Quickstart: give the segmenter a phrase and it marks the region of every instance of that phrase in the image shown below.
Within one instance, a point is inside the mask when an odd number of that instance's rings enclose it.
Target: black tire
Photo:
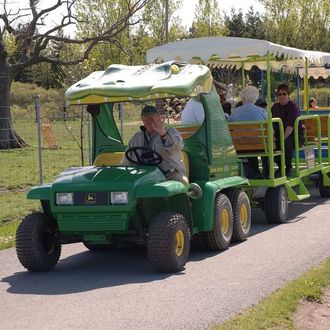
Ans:
[[[318,181],[318,185],[320,196],[323,198],[329,198],[330,196],[330,186],[324,186],[323,181],[323,176],[322,172],[319,172]],[[328,176],[330,175],[328,174],[327,174]]]
[[[160,214],[151,222],[148,235],[147,251],[149,260],[154,270],[160,272],[177,272],[183,269],[188,259],[190,246],[190,237],[189,228],[185,219],[181,214],[170,212],[164,212]]]
[[[55,220],[40,212],[35,212],[25,217],[20,224],[16,233],[16,250],[17,256],[21,264],[28,270],[34,272],[47,271],[53,268],[57,263],[60,257],[61,251],[61,245],[55,235],[57,227]]]
[[[229,246],[232,237],[233,231],[233,214],[231,204],[227,196],[221,193],[216,196],[215,203],[213,224],[213,229],[210,231],[205,233],[205,241],[207,249],[213,251],[221,251],[226,250]]]
[[[110,249],[110,244],[91,244],[87,242],[83,242],[83,244],[86,248],[92,252],[96,252],[109,251]]]
[[[275,224],[286,223],[288,220],[288,199],[287,192],[284,186],[279,186],[274,188],[268,188],[265,195],[264,206],[264,210],[267,221],[271,224]]]
[[[249,198],[245,192],[241,189],[234,188],[229,191],[227,195],[229,199],[232,206],[233,216],[233,232],[232,241],[239,242],[245,241],[248,237],[250,232],[251,226],[251,208]]]

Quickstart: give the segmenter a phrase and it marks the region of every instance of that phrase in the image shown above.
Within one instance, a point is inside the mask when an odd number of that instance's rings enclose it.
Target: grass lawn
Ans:
[[[32,121],[20,121],[15,123],[15,128],[17,131],[30,146],[26,148],[20,149],[4,150],[0,151],[0,164],[1,168],[0,185],[0,249],[10,247],[14,245],[14,238],[17,226],[22,218],[33,211],[40,209],[40,201],[26,200],[26,193],[30,187],[39,184],[39,165],[37,144],[37,131],[36,124]],[[63,121],[53,122],[53,132],[59,149],[53,150],[49,150],[45,148],[42,150],[43,168],[43,178],[44,182],[51,182],[55,176],[68,167],[73,166],[80,166],[80,151],[78,146],[66,128]],[[77,138],[80,124],[79,120],[68,121],[67,125]],[[88,153],[86,148],[85,153],[85,161],[87,164]],[[87,133],[85,137],[84,145],[87,149]]]
[[[15,233],[20,220],[29,213],[40,208],[40,201],[26,200],[26,193],[30,187],[40,184],[38,151],[37,126],[33,117],[29,120],[21,120],[14,122],[14,126],[19,135],[27,142],[29,146],[23,149],[0,150],[0,165],[1,169],[0,182],[0,227],[0,249],[13,246]],[[81,166],[81,151],[76,141],[80,142],[80,119],[66,121],[58,120],[52,122],[52,132],[55,142],[58,148],[53,150],[47,149],[47,142],[43,141],[42,157],[43,181],[45,183],[54,181],[55,176],[67,168],[74,166]],[[126,144],[132,135],[138,128],[140,121],[140,113],[134,109],[127,108],[124,114],[123,136]],[[87,124],[85,121],[83,129],[83,137],[84,165],[88,165],[88,136]],[[115,109],[115,121],[120,128],[119,116]]]

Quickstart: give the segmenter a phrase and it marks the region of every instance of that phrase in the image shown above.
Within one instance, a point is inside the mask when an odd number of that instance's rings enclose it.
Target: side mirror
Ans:
[[[196,183],[190,183],[188,189],[188,196],[194,199],[198,199],[202,197],[203,193],[201,187]]]

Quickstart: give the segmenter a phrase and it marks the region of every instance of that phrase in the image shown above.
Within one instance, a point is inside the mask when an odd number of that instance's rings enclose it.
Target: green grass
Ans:
[[[19,135],[27,142],[29,146],[23,149],[0,150],[0,165],[1,169],[0,182],[0,249],[10,247],[14,245],[14,238],[17,226],[22,218],[33,211],[40,208],[39,201],[26,200],[26,193],[31,187],[39,184],[39,168],[37,131],[37,127],[32,115],[30,119],[18,120],[14,121],[14,126]],[[80,119],[66,121],[60,120],[52,121],[52,130],[58,149],[52,150],[47,149],[47,144],[43,144],[42,154],[43,168],[43,183],[52,182],[58,174],[68,167],[81,165],[81,157],[80,150],[75,140],[72,135],[80,142]],[[126,142],[138,128],[140,120],[139,110],[127,108],[124,114],[124,137]],[[85,122],[84,131],[84,164],[88,166],[88,151],[87,128]],[[115,113],[115,119],[119,128],[118,113]]]
[[[26,193],[30,187],[39,184],[39,165],[37,144],[37,130],[36,125],[33,120],[21,120],[14,123],[15,128],[17,131],[29,145],[29,147],[22,149],[4,150],[0,151],[0,164],[1,168],[0,183],[0,249],[10,247],[14,245],[14,238],[17,226],[22,218],[33,211],[40,208],[40,201],[26,200]],[[49,150],[44,148],[42,152],[43,166],[43,178],[44,182],[50,182],[54,180],[54,177],[66,168],[72,166],[80,166],[80,151],[75,141],[65,127],[63,121],[58,121],[53,123],[53,131],[56,141],[59,146],[58,150]],[[79,120],[71,120],[66,124],[77,138],[80,124]],[[85,155],[85,161],[87,165],[88,154],[86,150]],[[87,148],[87,139],[85,138],[85,147]]]
[[[237,330],[242,329],[246,330],[269,329],[295,329],[293,321],[293,317],[299,303],[302,299],[306,299],[310,301],[320,302],[324,288],[330,285],[330,258],[318,267],[311,270],[298,279],[290,283],[284,287],[276,291],[260,303],[219,326],[212,326],[214,330]]]
[[[14,246],[16,229],[22,218],[33,211],[39,209],[40,205],[39,201],[31,201],[26,199],[25,195],[25,191],[9,191],[5,193],[0,191],[0,205],[2,205],[0,212],[0,250]]]

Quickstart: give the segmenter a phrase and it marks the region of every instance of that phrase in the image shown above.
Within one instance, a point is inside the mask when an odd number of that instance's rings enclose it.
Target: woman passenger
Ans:
[[[290,100],[290,91],[288,85],[284,84],[280,84],[277,90],[277,94],[278,102],[273,105],[271,109],[273,119],[274,118],[281,118],[283,123],[284,128],[285,148],[285,172],[286,176],[292,176],[292,158],[294,146],[294,136],[293,131],[294,127],[294,123],[296,119],[300,114],[300,110],[297,104]],[[279,130],[276,124],[274,129],[276,149],[279,150],[280,146]],[[275,172],[276,176],[280,176],[280,156],[276,156],[275,161],[279,169]]]

